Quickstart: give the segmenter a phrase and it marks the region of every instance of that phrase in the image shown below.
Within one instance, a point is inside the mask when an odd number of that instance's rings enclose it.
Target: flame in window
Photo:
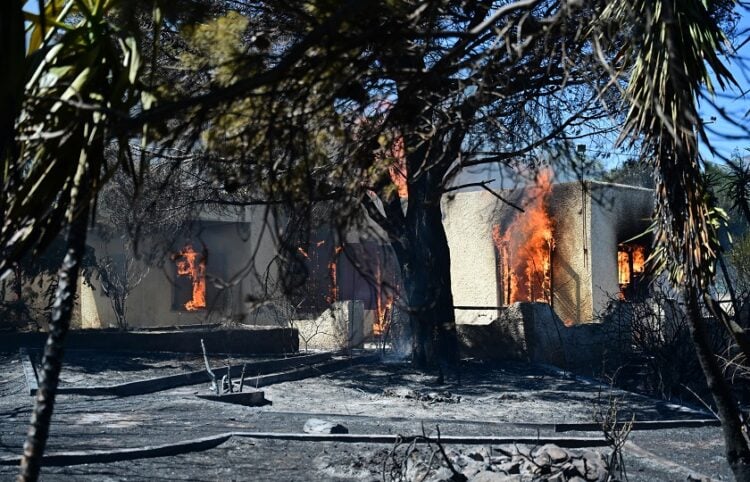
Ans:
[[[618,266],[618,282],[620,286],[620,299],[626,299],[625,294],[628,288],[644,274],[646,261],[646,250],[645,246],[634,244],[622,244],[618,246],[617,258]]]
[[[191,244],[187,244],[180,252],[173,256],[177,270],[177,275],[182,276],[189,277],[192,285],[192,299],[185,303],[184,308],[189,311],[196,311],[206,308],[206,268],[207,254],[205,248],[203,253],[196,252]]]
[[[502,291],[501,302],[506,305],[519,301],[533,301],[550,302],[552,297],[551,256],[554,249],[553,223],[547,207],[552,188],[552,176],[550,171],[542,171],[538,176],[536,185],[529,190],[531,200],[522,213],[517,215],[503,232],[501,225],[493,225],[492,236],[498,259],[497,273]]]

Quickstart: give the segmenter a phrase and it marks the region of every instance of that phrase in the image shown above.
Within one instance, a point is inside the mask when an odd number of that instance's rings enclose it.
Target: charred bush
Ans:
[[[669,291],[655,284],[646,296],[632,300],[612,299],[607,310],[602,317],[606,324],[627,332],[630,342],[625,353],[610,353],[608,359],[603,362],[603,375],[614,380],[616,385],[667,400],[692,402],[708,402],[710,398],[691,340],[687,318],[683,302]],[[706,323],[709,328],[711,345],[718,356],[725,356],[732,352],[731,344],[726,334],[715,320],[706,314]]]

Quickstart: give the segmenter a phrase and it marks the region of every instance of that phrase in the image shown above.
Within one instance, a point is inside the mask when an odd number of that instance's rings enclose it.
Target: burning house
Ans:
[[[600,315],[615,300],[642,296],[647,285],[645,265],[651,240],[641,236],[649,228],[653,206],[653,191],[644,188],[591,181],[553,184],[544,172],[531,187],[499,193],[502,200],[486,191],[457,193],[444,203],[444,221],[451,250],[451,270],[456,320],[471,346],[490,336],[511,341],[498,351],[514,352],[517,356],[550,359],[550,343],[559,346],[565,337],[595,339],[600,331]],[[575,349],[572,341],[568,349]]]
[[[501,191],[499,197],[485,191],[458,192],[444,198],[444,223],[451,254],[451,275],[456,320],[464,333],[502,324],[496,336],[510,341],[509,350],[529,351],[530,339],[540,340],[553,331],[555,340],[581,331],[566,327],[596,326],[599,314],[613,301],[642,296],[647,282],[644,266],[650,240],[637,237],[649,227],[653,201],[652,191],[637,187],[589,181],[552,184],[550,177],[543,173],[536,184],[523,189]],[[127,298],[128,324],[132,327],[184,325],[231,319],[254,325],[293,324],[305,338],[323,340],[310,346],[331,348],[343,344],[355,344],[383,329],[385,317],[392,312],[398,283],[398,267],[390,247],[375,237],[353,232],[341,239],[325,228],[325,223],[298,247],[299,267],[308,277],[297,293],[287,297],[268,292],[268,279],[277,280],[277,240],[260,227],[261,210],[248,209],[195,221],[196,231],[177,242],[161,268],[150,268]],[[115,327],[116,318],[106,293],[82,284],[80,307],[83,327]],[[330,337],[332,319],[343,317],[343,335]],[[91,241],[99,253],[107,244],[92,233]],[[275,301],[254,306],[245,301],[269,299]]]
[[[451,250],[453,293],[458,323],[485,323],[498,317],[498,308],[521,302],[545,302],[569,326],[593,321],[613,298],[633,296],[642,280],[649,239],[637,238],[649,228],[653,204],[652,191],[644,188],[596,182],[551,184],[546,176],[541,176],[537,185],[522,191],[504,193],[507,203],[485,191],[458,193],[445,203],[445,224]]]

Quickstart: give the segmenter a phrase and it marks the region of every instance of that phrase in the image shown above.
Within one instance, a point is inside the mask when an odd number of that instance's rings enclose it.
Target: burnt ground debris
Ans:
[[[165,444],[233,431],[301,433],[305,422],[313,416],[345,425],[352,434],[403,434],[433,433],[437,425],[443,435],[506,436],[602,436],[595,431],[555,433],[555,423],[590,423],[597,404],[606,403],[611,393],[619,401],[621,419],[654,420],[708,419],[706,414],[694,408],[669,404],[564,375],[543,367],[519,363],[485,364],[471,362],[465,366],[461,385],[452,382],[436,387],[433,376],[425,375],[399,363],[372,363],[297,381],[276,384],[263,388],[274,405],[258,408],[210,402],[193,396],[205,386],[190,386],[130,397],[62,395],[58,398],[48,452],[102,450]],[[45,467],[46,480],[246,480],[250,473],[254,480],[381,480],[382,450],[391,448],[389,444],[355,443],[233,438],[213,449],[172,456],[59,467]],[[629,441],[641,450],[624,452],[630,480],[685,480],[690,473],[707,474],[718,480],[732,478],[724,460],[720,429],[712,426],[687,428],[678,426],[666,429],[631,432]],[[194,359],[168,353],[104,358],[70,352],[66,369],[66,380],[86,383],[88,373],[111,380],[126,373],[129,379],[160,373],[163,366],[169,374],[194,368]],[[25,380],[18,355],[0,355],[0,456],[20,455],[33,400],[25,391]],[[0,465],[0,479],[12,476],[17,467]]]

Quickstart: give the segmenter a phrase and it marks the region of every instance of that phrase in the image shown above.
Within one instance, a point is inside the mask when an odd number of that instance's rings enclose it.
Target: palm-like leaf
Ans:
[[[713,90],[711,71],[721,87],[735,81],[720,59],[725,38],[702,1],[643,0],[634,2],[612,2],[605,14],[616,17],[619,21],[641,19],[638,26],[642,31],[639,44],[633,44],[635,61],[626,93],[631,105],[622,136],[643,140],[643,154],[654,165],[657,185],[656,242],[675,284],[695,283],[705,290],[713,280],[713,268],[719,248],[715,228],[716,219],[706,202],[707,198],[705,182],[701,172],[701,162],[698,146],[698,139],[708,140],[695,105],[703,89]]]
[[[40,15],[27,14],[25,18],[32,24],[27,58],[16,60],[15,68],[27,79],[20,111],[13,127],[18,137],[14,149],[0,149],[4,161],[2,203],[3,224],[0,228],[0,274],[29,251],[42,250],[67,227],[67,252],[60,271],[55,303],[52,309],[48,342],[45,346],[40,385],[22,460],[20,480],[37,480],[48,433],[62,360],[63,341],[69,326],[79,269],[85,246],[87,218],[94,196],[113,168],[105,164],[104,149],[112,140],[118,140],[121,146],[128,144],[128,134],[113,131],[118,115],[125,115],[138,107],[143,92],[139,82],[140,60],[137,36],[114,21],[121,2],[110,0],[51,0],[45,4]]]
[[[26,62],[24,50],[25,38],[23,12],[23,2],[19,0],[8,0],[0,6],[0,58],[0,71],[5,73],[0,78],[0,161],[2,161],[2,171],[0,179],[4,180],[4,175],[8,170],[12,154],[15,135],[15,124],[20,110],[24,84],[24,67]],[[0,213],[4,212],[1,200],[0,202]]]
[[[76,173],[81,169],[86,170],[88,182],[84,203],[94,194],[107,174],[101,152],[95,153],[94,146],[101,150],[107,136],[111,136],[112,113],[127,113],[138,105],[140,97],[138,78],[140,63],[136,39],[132,34],[117,27],[110,18],[118,2],[93,1],[89,2],[61,1],[57,0],[47,4],[44,17],[26,16],[35,22],[30,36],[28,65],[36,68],[29,74],[18,128],[20,137],[19,155],[7,158],[4,180],[5,222],[0,233],[0,240],[5,251],[0,259],[0,273],[27,251],[45,247],[76,214],[81,207],[79,202],[70,210],[72,198],[81,194],[83,186],[76,185]]]
[[[742,213],[745,218],[746,222],[750,223],[750,164],[741,158],[730,163],[730,175],[721,189],[728,198],[733,200],[732,209],[736,210]]]
[[[656,200],[654,227],[657,266],[666,268],[672,282],[683,294],[695,348],[722,421],[728,460],[737,480],[750,480],[750,449],[744,435],[739,412],[709,344],[700,306],[700,298],[725,325],[746,357],[750,359],[750,341],[744,331],[719,308],[708,292],[715,279],[715,269],[721,248],[718,231],[726,215],[711,206],[709,189],[702,171],[699,140],[708,140],[696,106],[704,88],[713,93],[713,78],[722,86],[735,81],[721,60],[725,38],[709,11],[713,4],[708,0],[623,0],[611,2],[603,15],[621,26],[635,24],[634,41],[630,41],[630,58],[635,59],[626,93],[630,108],[622,135],[642,142],[642,155],[651,162],[655,172]]]

